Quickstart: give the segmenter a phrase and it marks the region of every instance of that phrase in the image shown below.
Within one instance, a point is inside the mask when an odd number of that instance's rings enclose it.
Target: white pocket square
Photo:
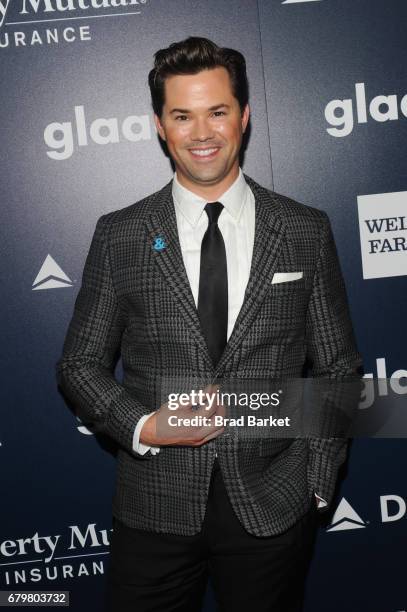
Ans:
[[[300,272],[278,272],[274,273],[272,281],[272,284],[281,283],[298,280],[302,278],[303,277],[303,273],[302,271]]]

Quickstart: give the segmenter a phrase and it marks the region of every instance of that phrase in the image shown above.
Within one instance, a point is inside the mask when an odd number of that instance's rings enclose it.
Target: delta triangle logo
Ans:
[[[331,526],[327,530],[327,532],[348,530],[355,529],[365,528],[366,524],[363,520],[352,507],[345,498],[342,498],[333,517]]]
[[[55,288],[70,287],[74,285],[71,280],[65,273],[52,257],[52,256],[48,254],[43,263],[33,283],[32,290],[52,289]]]

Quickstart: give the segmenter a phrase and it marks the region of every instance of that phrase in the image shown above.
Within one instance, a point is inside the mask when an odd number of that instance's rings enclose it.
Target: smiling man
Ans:
[[[359,377],[360,357],[356,349],[343,281],[329,221],[325,212],[301,204],[259,185],[240,170],[239,155],[249,119],[248,84],[244,57],[238,51],[219,47],[208,39],[192,37],[157,52],[149,80],[156,126],[176,169],[172,180],[157,192],[134,204],[104,215],[98,220],[84,270],[82,284],[57,370],[60,386],[76,407],[77,414],[86,425],[118,442],[118,475],[113,509],[114,523],[109,574],[109,603],[111,612],[199,611],[209,575],[221,611],[292,612],[301,610],[304,585],[317,527],[318,508],[328,508],[333,496],[338,469],[346,455],[346,441],[335,438],[268,438],[245,440],[225,433],[216,418],[222,413],[222,405],[203,406],[192,400],[177,411],[177,417],[207,416],[195,426],[182,427],[171,433],[158,425],[166,406],[158,405],[162,380],[186,376],[209,380],[233,378],[247,379],[300,378],[306,363],[315,378]],[[123,366],[123,385],[114,378],[114,369],[120,352]]]
[[[155,120],[159,134],[166,143],[171,157],[176,167],[176,176],[181,185],[209,201],[216,200],[235,182],[239,175],[239,155],[243,134],[249,121],[249,107],[246,99],[241,101],[242,107],[232,91],[229,73],[225,67],[214,67],[196,74],[168,76],[166,80],[166,97],[162,110],[156,109]]]

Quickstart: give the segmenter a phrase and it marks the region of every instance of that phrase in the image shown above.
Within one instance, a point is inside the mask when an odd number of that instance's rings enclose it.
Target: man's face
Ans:
[[[237,99],[233,96],[229,74],[225,68],[218,67],[210,70],[204,70],[194,75],[178,75],[169,77],[165,82],[165,102],[161,118],[155,117],[156,127],[162,139],[166,141],[167,147],[176,167],[178,177],[186,185],[198,185],[202,187],[219,184],[232,174],[237,176],[242,135],[246,128],[249,117],[249,109],[247,105],[242,114]]]

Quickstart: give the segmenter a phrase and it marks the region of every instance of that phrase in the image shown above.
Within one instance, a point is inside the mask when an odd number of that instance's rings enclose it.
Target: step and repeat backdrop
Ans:
[[[241,49],[247,60],[252,115],[249,136],[242,169],[265,186],[326,211],[331,220],[346,283],[359,349],[363,357],[368,387],[359,410],[367,412],[379,399],[392,395],[407,408],[407,194],[406,153],[407,122],[406,5],[404,0],[237,0],[194,2],[188,0],[0,0],[1,158],[0,191],[3,219],[1,226],[2,274],[2,416],[0,430],[1,491],[0,542],[0,590],[70,590],[72,611],[103,610],[112,523],[111,508],[115,478],[115,447],[109,439],[96,437],[73,415],[56,388],[55,370],[73,308],[96,220],[103,214],[128,205],[163,186],[172,176],[171,164],[164,155],[153,124],[147,80],[155,51],[189,35],[207,36],[220,45]],[[379,433],[353,440],[348,463],[342,468],[334,503],[321,522],[307,589],[305,612],[400,612],[407,609],[405,578],[405,544],[407,540],[407,442],[404,428],[396,436],[393,428],[390,436]],[[215,610],[210,584],[203,609],[208,612]]]

